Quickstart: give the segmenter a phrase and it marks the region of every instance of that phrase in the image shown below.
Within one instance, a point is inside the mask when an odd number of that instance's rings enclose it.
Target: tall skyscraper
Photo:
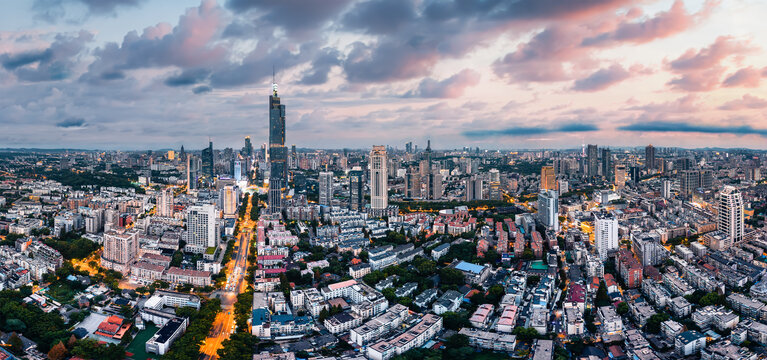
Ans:
[[[723,248],[727,249],[733,244],[737,243],[743,239],[744,233],[744,206],[741,193],[735,188],[731,186],[725,186],[719,195],[718,210],[718,218],[717,229],[725,234],[729,239]]]
[[[671,197],[671,193],[672,181],[668,180],[663,180],[662,185],[662,189],[661,193],[662,197],[666,199],[670,199]]]
[[[364,175],[363,171],[358,168],[349,171],[349,207],[351,210],[360,211],[364,208],[364,201],[363,203],[364,196],[363,192],[364,186]]]
[[[190,252],[199,253],[205,252],[207,248],[217,246],[218,239],[218,235],[216,224],[216,207],[211,204],[206,204],[202,205],[197,205],[189,207],[187,211],[187,231],[182,235],[186,244],[185,250]]]
[[[324,171],[319,173],[319,204],[322,205],[330,206],[331,204],[333,193],[333,173],[328,171]]]
[[[408,167],[405,177],[405,197],[412,198],[421,198],[421,177],[420,172],[418,172],[412,167]]]
[[[243,150],[243,155],[247,157],[252,157],[254,148],[251,141],[250,136],[246,136],[245,139],[245,144]]]
[[[443,190],[442,177],[441,173],[437,172],[432,172],[431,177],[431,194],[430,199],[438,199],[442,198]]]
[[[212,141],[210,141],[208,147],[202,150],[201,156],[202,160],[202,167],[201,171],[202,173],[202,177],[206,179],[210,183],[212,183],[215,176],[214,171],[213,148]]]
[[[595,215],[594,231],[595,235],[595,245],[597,253],[602,261],[606,260],[609,252],[618,248],[618,220],[610,216],[603,216]]]
[[[540,190],[538,197],[538,219],[548,230],[559,231],[558,206],[558,193],[554,190]]]
[[[187,156],[186,176],[187,174],[187,186],[188,192],[197,189],[198,185],[199,175],[201,164],[199,158],[191,154]]]
[[[219,199],[221,208],[223,209],[224,217],[231,218],[235,218],[237,215],[237,211],[240,195],[238,187],[234,185],[228,184],[223,186],[219,192]]]
[[[683,198],[689,199],[698,187],[700,187],[700,172],[696,170],[683,170],[679,173],[680,185],[680,192]]]
[[[627,179],[627,173],[626,166],[622,164],[619,164],[614,166],[614,185],[618,187],[622,187],[625,186]]]
[[[648,170],[657,168],[656,162],[656,158],[655,149],[652,145],[648,145],[645,149],[645,159],[646,167]]]
[[[371,209],[376,210],[386,209],[388,206],[388,189],[387,160],[387,154],[385,146],[373,146],[369,159],[370,173],[371,205]]]
[[[474,175],[465,179],[465,200],[468,201],[482,200],[482,194],[483,182],[481,176]]]
[[[280,104],[280,100],[277,90],[277,84],[273,82],[273,92],[269,99],[269,159],[270,167],[269,186],[267,204],[267,213],[272,214],[281,212],[283,205],[283,192],[287,185],[287,149],[285,145],[285,105]]]
[[[543,166],[541,169],[540,190],[556,190],[556,179],[555,168],[552,166]]]
[[[101,266],[108,269],[117,271],[127,275],[130,270],[130,265],[137,256],[138,250],[138,231],[125,231],[115,232],[111,231],[104,234],[103,246],[103,250],[101,258]]]
[[[587,176],[592,177],[597,177],[599,174],[599,168],[598,149],[597,145],[588,144],[587,149],[587,162],[586,166]]]
[[[174,194],[172,188],[164,188],[157,193],[156,200],[156,212],[157,216],[164,217],[173,217],[174,213]]]
[[[243,178],[242,173],[243,175],[242,166],[242,162],[240,159],[237,159],[233,160],[233,174],[234,180],[238,182],[243,180]]]
[[[489,169],[488,198],[491,200],[501,200],[502,198],[500,187],[500,173],[498,169]]]
[[[612,157],[611,152],[609,148],[602,148],[601,165],[601,171],[602,177],[606,179],[611,184],[614,180],[614,166]]]

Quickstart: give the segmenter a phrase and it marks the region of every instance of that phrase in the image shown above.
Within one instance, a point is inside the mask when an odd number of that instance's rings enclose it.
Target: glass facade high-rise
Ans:
[[[387,152],[385,146],[373,146],[369,159],[370,165],[370,180],[371,202],[371,208],[375,210],[380,210],[388,208],[388,186],[387,163]]]
[[[645,149],[645,161],[646,167],[648,170],[657,168],[656,162],[655,147],[654,149],[653,145],[648,145]]]
[[[208,147],[202,150],[201,156],[202,164],[201,175],[210,182],[211,184],[215,176],[214,171],[213,148],[212,141],[210,141]]]
[[[269,99],[269,163],[270,167],[269,186],[267,204],[267,213],[272,214],[281,212],[283,205],[284,190],[287,186],[287,149],[285,145],[285,105],[280,104],[280,99],[277,92],[277,84],[273,84],[273,92]]]
[[[355,169],[349,172],[349,209],[359,211],[364,208],[363,198],[364,200],[364,180],[363,178],[364,174],[362,170]]]
[[[599,168],[598,149],[597,145],[589,144],[587,148],[587,161],[586,166],[587,176],[592,177],[597,177],[599,174]]]

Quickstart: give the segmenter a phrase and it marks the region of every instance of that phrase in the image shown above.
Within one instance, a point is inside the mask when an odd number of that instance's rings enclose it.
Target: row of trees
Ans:
[[[185,333],[173,343],[168,353],[162,356],[162,360],[178,360],[195,359],[199,357],[199,350],[203,341],[211,329],[216,316],[221,309],[221,303],[219,299],[209,299],[204,302],[199,311],[194,311],[190,309],[183,310],[189,317],[190,322]]]

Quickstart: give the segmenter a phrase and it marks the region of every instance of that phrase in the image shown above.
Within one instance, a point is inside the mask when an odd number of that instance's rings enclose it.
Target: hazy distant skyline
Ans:
[[[239,148],[248,134],[256,147],[267,141],[268,105],[273,65],[287,117],[287,143],[308,148],[365,148],[378,143],[402,148],[408,140],[423,147],[428,137],[435,148],[450,149],[465,146],[498,149],[579,148],[582,143],[626,147],[647,145],[688,147],[767,148],[767,61],[765,57],[767,2],[756,0],[705,1],[555,0],[486,0],[424,1],[385,0],[261,1],[36,0],[4,3],[0,25],[0,147],[106,149],[202,149],[210,136],[217,148]]]

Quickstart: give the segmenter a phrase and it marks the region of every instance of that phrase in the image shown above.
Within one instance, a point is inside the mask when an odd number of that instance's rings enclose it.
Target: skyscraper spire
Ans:
[[[272,84],[273,96],[278,96],[277,91],[277,86],[275,78],[275,68],[273,64],[273,75]]]

